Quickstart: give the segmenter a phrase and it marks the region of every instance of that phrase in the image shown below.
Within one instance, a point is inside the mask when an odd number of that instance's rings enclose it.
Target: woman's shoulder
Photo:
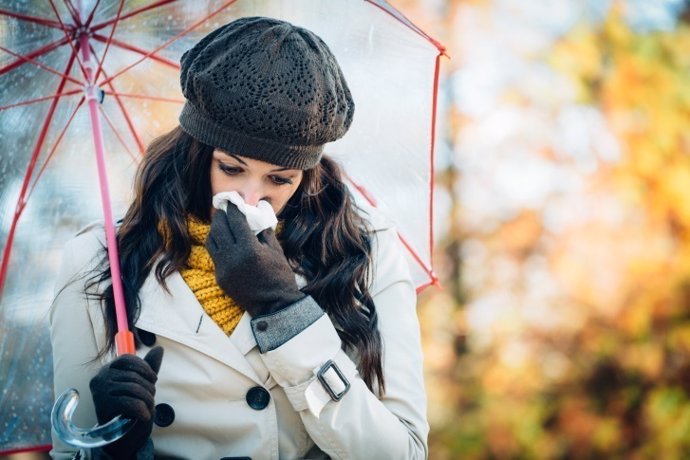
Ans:
[[[360,213],[369,224],[372,238],[372,278],[370,288],[370,292],[374,295],[388,286],[399,282],[412,283],[409,267],[404,255],[405,251],[399,237],[397,229],[393,221],[375,207],[360,207]]]
[[[79,252],[87,254],[97,252],[105,247],[106,243],[105,227],[102,221],[95,221],[86,225],[77,231],[71,240],[67,241],[67,246],[71,246]]]
[[[71,239],[67,241],[63,248],[62,261],[62,273],[65,274],[69,273],[73,274],[78,272],[89,271],[97,267],[105,255],[106,241],[104,225],[102,221],[97,221],[88,224],[80,229]]]
[[[74,239],[83,238],[101,238],[105,239],[105,227],[103,221],[97,220],[89,223],[84,226],[77,231],[74,236]]]
[[[362,217],[367,223],[368,229],[371,235],[372,247],[372,252],[376,259],[376,255],[386,257],[390,257],[390,252],[397,252],[400,250],[398,232],[395,223],[377,208],[370,206],[359,206],[359,212]]]
[[[366,204],[359,204],[357,209],[360,216],[367,222],[369,230],[374,233],[392,229],[395,227],[394,223],[377,208]]]

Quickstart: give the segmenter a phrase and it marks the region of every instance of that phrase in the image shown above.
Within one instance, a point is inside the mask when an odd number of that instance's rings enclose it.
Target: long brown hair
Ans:
[[[335,161],[324,155],[316,168],[304,171],[302,183],[278,217],[283,223],[280,239],[286,256],[298,273],[305,277],[307,284],[301,291],[313,297],[333,321],[345,349],[353,348],[360,359],[358,369],[367,386],[373,391],[376,385],[381,395],[384,390],[381,340],[377,325],[377,312],[369,291],[371,256],[370,232],[356,208]],[[210,221],[211,198],[210,171],[213,147],[200,143],[178,127],[151,142],[137,173],[134,186],[135,197],[118,229],[117,239],[129,326],[133,331],[141,306],[137,294],[154,266],[157,281],[165,287],[165,278],[185,266],[193,244],[187,228],[187,215],[191,214],[205,222]],[[97,295],[103,308],[108,339],[101,353],[112,350],[117,329],[112,285]],[[92,278],[91,286],[111,278],[104,256],[104,268]],[[165,222],[168,233],[165,244],[158,228],[160,222]]]

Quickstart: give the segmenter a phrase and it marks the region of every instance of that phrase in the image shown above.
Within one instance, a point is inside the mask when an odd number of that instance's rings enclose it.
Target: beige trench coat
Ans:
[[[277,349],[261,354],[252,333],[249,315],[245,313],[235,331],[228,337],[206,314],[179,274],[174,272],[167,280],[169,292],[165,291],[151,274],[140,291],[141,311],[136,326],[150,335],[165,351],[155,396],[157,407],[164,405],[165,420],[154,425],[152,436],[157,456],[200,460],[242,457],[254,459],[334,458],[341,459],[426,459],[428,430],[419,327],[416,311],[416,297],[400,242],[393,227],[379,218],[371,218],[375,230],[373,283],[370,290],[377,309],[384,350],[383,358],[386,392],[382,399],[371,393],[355,371],[356,357],[343,353],[340,340],[330,319],[325,315]],[[93,426],[96,420],[88,383],[102,365],[112,359],[112,355],[93,361],[104,342],[103,318],[98,305],[84,296],[84,277],[103,254],[103,226],[91,225],[66,245],[63,265],[50,315],[54,362],[54,389],[57,396],[71,386],[79,391],[81,398],[74,420],[79,427]],[[314,374],[327,360],[334,360],[352,386],[340,401],[332,401]],[[72,458],[76,452],[54,438],[53,458]],[[249,406],[247,395],[250,390],[259,395],[259,408]],[[143,356],[150,348],[142,347],[136,354]]]

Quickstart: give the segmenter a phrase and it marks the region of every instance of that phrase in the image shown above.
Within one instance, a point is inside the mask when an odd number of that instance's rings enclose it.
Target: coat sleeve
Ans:
[[[377,310],[383,346],[383,369],[386,387],[385,395],[379,397],[371,392],[357,373],[355,364],[341,348],[341,341],[331,321],[310,297],[295,304],[293,311],[302,318],[298,323],[302,322],[285,343],[271,341],[272,328],[279,327],[280,321],[254,319],[252,325],[264,362],[275,381],[282,386],[293,407],[299,414],[310,436],[318,447],[334,459],[381,458],[392,459],[422,459],[427,457],[427,437],[429,429],[426,416],[426,396],[423,379],[423,362],[418,319],[416,313],[416,294],[397,234],[392,227],[375,233],[373,282],[370,290]],[[322,376],[326,384],[316,377],[319,371],[325,371]],[[327,391],[327,386],[335,394],[335,398]],[[336,400],[341,393],[343,398]]]
[[[98,351],[95,329],[100,325],[95,325],[88,309],[97,307],[90,302],[84,291],[86,280],[95,265],[100,246],[97,238],[91,233],[79,235],[68,243],[63,250],[62,264],[55,288],[55,296],[49,312],[51,341],[53,350],[54,392],[56,398],[66,390],[72,387],[79,392],[79,403],[73,418],[75,425],[82,427],[94,426],[97,422],[88,383],[92,376],[96,374],[102,363],[95,361]],[[66,445],[59,440],[53,431],[53,446],[50,453],[53,459],[71,459],[78,453],[78,449]],[[90,458],[90,452],[81,452],[80,458]]]

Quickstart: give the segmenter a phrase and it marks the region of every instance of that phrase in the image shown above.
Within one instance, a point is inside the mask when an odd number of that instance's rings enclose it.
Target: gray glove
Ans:
[[[224,292],[253,317],[271,314],[300,300],[306,296],[297,287],[294,274],[272,229],[267,229],[255,236],[243,215],[234,204],[228,204],[227,211],[217,210],[214,215],[206,245],[215,266],[215,273],[218,284]]]

